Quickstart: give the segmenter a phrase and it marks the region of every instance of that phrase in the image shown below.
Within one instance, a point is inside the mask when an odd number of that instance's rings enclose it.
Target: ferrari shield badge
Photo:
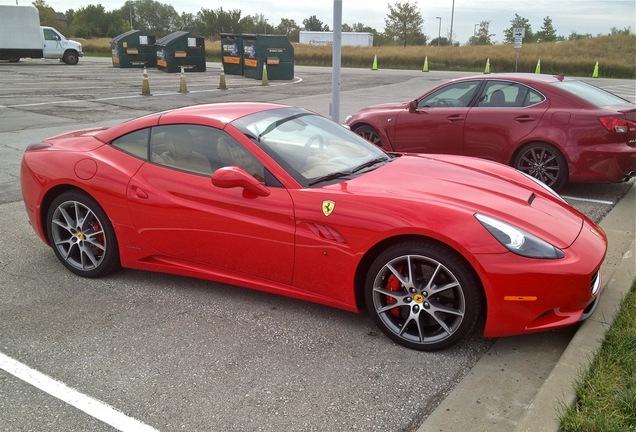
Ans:
[[[325,216],[329,216],[333,211],[335,207],[335,202],[330,200],[326,200],[322,202],[322,209],[323,213]]]

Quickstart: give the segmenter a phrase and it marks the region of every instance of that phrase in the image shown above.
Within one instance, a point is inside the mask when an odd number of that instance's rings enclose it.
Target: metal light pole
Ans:
[[[342,16],[342,0],[334,0],[333,7],[333,35],[332,58],[332,62],[333,66],[332,71],[332,100],[330,106],[330,112],[331,118],[335,123],[340,123],[340,113],[341,59]]]
[[[477,34],[477,30],[476,32],[477,26],[481,25],[479,24],[474,24],[474,35],[476,38]]]
[[[451,47],[453,45],[452,41],[453,37],[453,30],[454,12],[454,7],[455,1],[453,0],[452,5],[451,23],[450,28],[450,32],[449,41]]]
[[[441,17],[437,17],[435,18],[439,20],[438,38],[438,44],[436,45],[440,46],[441,32]]]

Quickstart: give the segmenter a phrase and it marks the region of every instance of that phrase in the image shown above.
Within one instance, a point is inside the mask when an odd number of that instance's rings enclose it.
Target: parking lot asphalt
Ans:
[[[468,388],[455,385],[478,372],[482,359],[511,352],[510,361],[529,365],[514,380],[502,373],[492,378],[500,386],[513,384],[519,391],[514,400],[500,400],[499,409],[481,409],[482,420],[507,428],[518,425],[567,349],[577,328],[492,341],[474,336],[457,347],[438,353],[422,353],[402,348],[381,335],[367,317],[289,299],[205,281],[125,270],[105,279],[84,280],[68,273],[29,228],[20,199],[18,178],[20,157],[28,144],[69,129],[111,124],[152,112],[191,104],[235,100],[271,101],[303,106],[329,117],[331,77],[329,68],[296,67],[296,79],[263,86],[255,80],[226,75],[229,90],[218,90],[220,64],[208,64],[208,73],[187,74],[189,94],[179,94],[179,75],[148,70],[152,96],[141,96],[142,71],[111,68],[110,59],[83,58],[75,68],[49,61],[27,61],[16,64],[0,63],[0,270],[0,353],[9,359],[0,365],[17,365],[42,374],[156,430],[416,430],[446,408],[434,409],[455,389],[465,396]],[[112,416],[102,419],[72,406],[69,401],[33,387],[5,367],[0,375],[0,430],[118,430]],[[448,79],[462,74],[447,72],[343,70],[341,104],[342,117],[368,104],[399,100],[407,100]],[[630,184],[573,186],[563,191],[571,203],[596,220],[603,220],[621,199],[634,191]],[[602,80],[594,82],[615,92],[634,95],[633,80]],[[475,404],[498,402],[490,385]],[[451,425],[453,418],[441,417],[441,425]]]

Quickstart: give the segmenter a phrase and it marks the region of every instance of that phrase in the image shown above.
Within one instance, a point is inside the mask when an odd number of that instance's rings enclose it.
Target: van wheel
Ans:
[[[11,58],[7,59],[12,63],[16,63],[20,61],[20,58],[18,57],[13,57],[15,58]]]
[[[68,65],[75,65],[79,62],[79,57],[77,53],[73,51],[69,51],[64,54],[63,61]]]

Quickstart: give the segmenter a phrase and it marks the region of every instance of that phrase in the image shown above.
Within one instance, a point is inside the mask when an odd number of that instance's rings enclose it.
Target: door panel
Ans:
[[[212,185],[210,177],[188,173],[146,162],[131,180],[128,189],[129,208],[137,231],[141,239],[160,254],[251,275],[286,284],[291,283],[294,251],[294,222],[291,198],[285,188],[271,188],[271,194],[266,197],[247,196],[241,188],[222,189]]]

